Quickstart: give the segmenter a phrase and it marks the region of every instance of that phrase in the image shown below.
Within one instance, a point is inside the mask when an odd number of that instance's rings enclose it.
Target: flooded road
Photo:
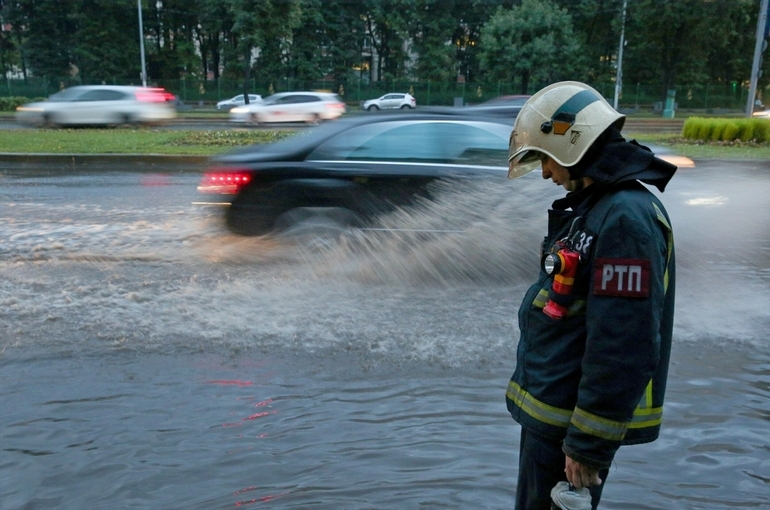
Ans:
[[[382,221],[391,231],[349,231],[337,242],[309,247],[301,238],[243,238],[225,232],[218,209],[194,206],[196,173],[123,171],[114,169],[0,174],[0,508],[261,508],[504,508],[512,505],[517,469],[518,429],[505,410],[504,391],[514,363],[517,334],[516,309],[535,272],[547,206],[562,193],[533,174],[521,180],[443,187],[436,203],[398,212]],[[770,448],[766,437],[770,415],[770,296],[770,164],[699,162],[695,168],[680,170],[662,197],[674,223],[678,264],[675,344],[661,439],[653,444],[621,448],[610,473],[602,508],[689,509],[768,508],[770,504]]]

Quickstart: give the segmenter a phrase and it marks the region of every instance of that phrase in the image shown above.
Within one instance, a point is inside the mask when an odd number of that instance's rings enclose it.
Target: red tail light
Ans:
[[[174,95],[161,88],[144,88],[139,90],[135,93],[137,100],[143,102],[164,102],[174,100]]]
[[[235,194],[244,186],[250,182],[252,177],[251,172],[240,170],[216,169],[212,169],[205,173],[197,189],[202,193],[225,194]]]

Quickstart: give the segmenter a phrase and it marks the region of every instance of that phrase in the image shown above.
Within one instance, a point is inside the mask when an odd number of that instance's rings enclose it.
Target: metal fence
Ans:
[[[303,90],[325,90],[339,94],[349,105],[355,105],[364,100],[378,97],[389,92],[408,92],[416,98],[418,105],[428,106],[437,105],[475,104],[503,95],[522,94],[522,84],[517,82],[475,83],[417,81],[368,82],[363,79],[352,80],[342,83],[329,80],[322,80],[310,82],[286,79],[270,82],[253,79],[248,85],[248,91],[266,96],[276,92]],[[702,83],[677,85],[675,99],[677,109],[704,110],[744,110],[748,95],[748,86],[737,82],[727,83]],[[163,87],[178,96],[184,102],[194,107],[209,107],[216,102],[245,92],[243,81],[227,80],[181,80],[154,80],[147,85]],[[31,99],[44,98],[65,87],[80,84],[72,79],[53,80],[41,78],[28,78],[27,80],[15,79],[0,81],[0,97],[23,97]],[[660,113],[665,103],[666,91],[658,84],[626,84],[619,99],[619,109]],[[612,104],[615,92],[615,83],[592,83]],[[142,85],[138,81],[115,80],[102,83],[116,85]],[[547,83],[531,83],[526,92],[531,95]]]

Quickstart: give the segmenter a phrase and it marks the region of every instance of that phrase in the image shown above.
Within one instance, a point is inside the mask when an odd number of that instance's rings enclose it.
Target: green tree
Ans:
[[[248,97],[252,68],[252,60],[255,52],[259,50],[258,64],[260,74],[270,79],[277,79],[285,75],[280,71],[286,64],[285,49],[290,43],[291,30],[298,25],[301,13],[299,0],[227,0],[228,10],[234,21],[232,30],[235,53],[241,60],[243,72],[243,94]]]
[[[665,97],[666,89],[676,89],[677,80],[683,77],[689,81],[706,79],[705,70],[711,44],[709,36],[715,34],[709,28],[712,24],[716,25],[721,23],[720,7],[725,6],[722,2],[698,0],[638,0],[629,4],[627,34],[628,44],[625,50],[628,58],[624,58],[624,73],[627,82],[633,81],[659,84],[661,97]]]
[[[578,37],[585,52],[585,59],[587,79],[594,82],[601,82],[614,81],[617,69],[617,59],[622,21],[623,0],[555,0],[559,5],[568,11],[573,21],[574,34]]]
[[[82,83],[99,83],[103,81],[109,83],[116,79],[127,79],[139,80],[141,72],[136,3],[131,0],[81,0],[74,13],[73,18],[77,31],[72,42],[72,62],[77,69],[79,78]]]
[[[499,8],[482,30],[481,35],[480,66],[490,80],[512,82],[518,77],[521,82],[521,93],[528,93],[530,81],[548,83],[565,79],[581,79],[585,73],[585,64],[582,55],[582,46],[573,33],[572,20],[568,13],[549,0],[524,0],[520,6],[509,9]]]
[[[234,22],[228,10],[227,5],[220,0],[193,0],[192,8],[198,13],[199,22],[195,29],[194,36],[198,44],[202,78],[207,78],[210,72],[215,80],[220,79],[220,72],[223,62],[222,56],[223,50],[231,39],[230,34]]]
[[[361,69],[363,57],[363,48],[366,31],[366,11],[364,3],[347,0],[328,0],[324,2],[323,17],[326,35],[322,48],[323,55],[322,66],[324,75],[330,74],[334,81],[334,91],[344,96],[344,90],[350,88],[350,83],[355,79],[354,68]]]
[[[17,0],[15,7],[14,26],[22,35],[23,40],[22,47],[29,69],[35,75],[45,78],[55,87],[63,87],[71,79],[74,41],[73,37],[76,32],[75,12],[76,0]]]
[[[368,38],[369,53],[367,57],[370,74],[369,81],[390,80],[406,77],[409,58],[407,44],[408,36],[408,21],[413,7],[412,0],[363,0],[366,10],[365,21]]]
[[[413,49],[417,57],[416,68],[416,75],[421,80],[444,82],[455,81],[458,73],[456,62],[456,48],[453,43],[454,35],[459,24],[456,14],[458,4],[462,0],[414,0],[414,11],[415,15],[410,25],[410,35],[413,42]]]

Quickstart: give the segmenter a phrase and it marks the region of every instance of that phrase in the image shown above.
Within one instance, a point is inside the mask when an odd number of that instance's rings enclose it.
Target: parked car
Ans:
[[[346,105],[338,95],[325,92],[285,92],[274,94],[257,103],[234,108],[230,112],[230,120],[234,122],[255,124],[283,122],[301,122],[316,124],[322,121],[336,119],[347,111]]]
[[[235,107],[239,106],[243,106],[245,103],[245,98],[244,94],[241,94],[229,99],[218,102],[216,106],[217,110],[226,110],[228,111]],[[262,100],[261,96],[257,94],[248,94],[249,102],[254,103],[258,102]]]
[[[386,109],[411,109],[416,108],[416,101],[414,97],[407,93],[388,93],[376,99],[367,100],[362,103],[362,109],[370,111],[374,111]]]
[[[427,115],[417,112],[344,118],[269,145],[254,145],[211,159],[198,188],[201,204],[217,203],[226,207],[226,225],[235,233],[257,235],[283,229],[311,214],[329,215],[342,224],[367,225],[395,207],[412,204],[419,197],[431,197],[431,184],[438,180],[491,178],[506,182],[508,149],[511,127],[507,122],[466,116]]]
[[[76,86],[64,89],[52,95],[45,101],[26,104],[17,108],[15,117],[18,122],[38,126],[116,125],[125,124],[162,124],[176,117],[173,100],[174,96],[161,88],[153,88],[130,86],[94,85],[96,86]]]

